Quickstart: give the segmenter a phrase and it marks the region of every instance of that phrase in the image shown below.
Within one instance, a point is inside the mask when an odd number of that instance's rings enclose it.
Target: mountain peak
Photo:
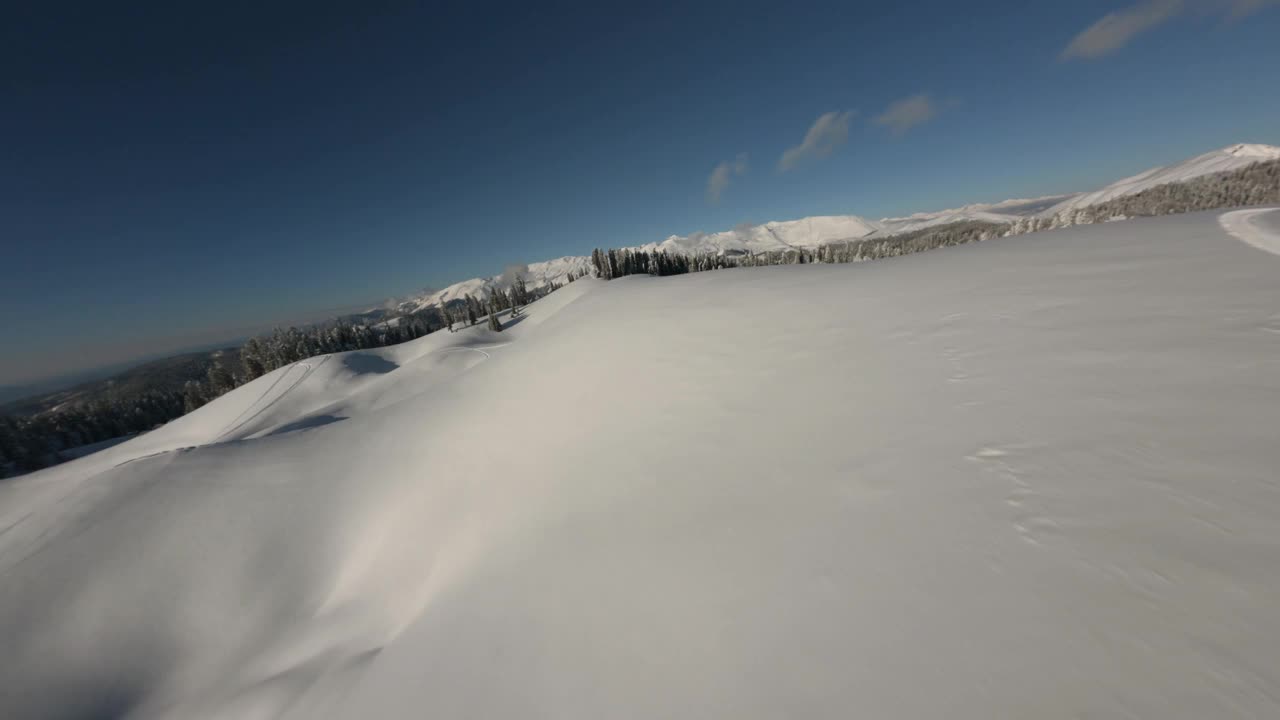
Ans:
[[[1235,144],[1225,148],[1219,152],[1236,157],[1254,157],[1262,159],[1280,159],[1280,147],[1262,144]]]

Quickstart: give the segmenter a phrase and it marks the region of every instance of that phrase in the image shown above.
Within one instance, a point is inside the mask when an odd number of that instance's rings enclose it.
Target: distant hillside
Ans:
[[[37,470],[108,447],[129,437],[146,433],[196,409],[231,390],[277,368],[311,356],[381,347],[411,340],[444,326],[437,310],[398,316],[374,324],[369,316],[365,322],[335,321],[298,328],[276,329],[273,333],[248,339],[242,347],[189,353],[139,365],[109,378],[82,383],[70,389],[49,392],[0,405],[0,478]],[[529,300],[515,290],[505,297]]]
[[[226,367],[239,367],[239,348],[231,347],[217,350],[188,353],[145,363],[106,378],[82,383],[68,389],[26,397],[0,404],[0,414],[26,416],[36,415],[56,409],[65,409],[103,402],[111,404],[129,401],[145,392],[181,393],[187,380],[202,380],[219,358]]]
[[[738,228],[724,233],[678,237],[636,248],[617,248],[584,257],[564,257],[529,265],[512,265],[500,275],[470,280],[399,302],[395,308],[376,308],[326,323],[283,330],[249,340],[244,347],[189,353],[146,363],[109,377],[0,404],[0,475],[42,467],[68,458],[67,451],[151,430],[267,372],[313,356],[399,344],[466,319],[471,324],[488,312],[509,310],[588,274],[608,278],[637,274],[668,275],[731,267],[821,262],[836,263],[858,262],[1031,232],[1131,218],[1280,203],[1280,147],[1237,145],[1122,180],[1095,192],[1050,198],[1026,199],[871,221],[853,216],[817,217]]]
[[[1155,215],[1265,202],[1278,190],[1269,169],[1280,161],[1280,147],[1257,144],[1234,144],[1169,165],[1150,169],[1090,192],[972,204],[963,207],[874,220],[854,215],[824,216],[742,225],[727,231],[676,236],[626,249],[650,254],[657,252],[690,256],[711,255],[753,255],[810,251],[829,245],[846,245],[855,241],[900,238],[928,229],[972,222],[1007,226],[1009,235],[1132,216]],[[504,287],[504,275],[470,279],[405,300],[401,309],[408,312],[443,306],[468,294],[483,295],[491,287]],[[564,283],[570,274],[586,272],[590,258],[570,256],[528,265],[523,273],[532,289],[550,282]],[[1242,194],[1237,187],[1222,188],[1241,178],[1260,184]],[[1256,165],[1265,168],[1261,174],[1248,170]],[[1170,196],[1191,191],[1195,197]]]

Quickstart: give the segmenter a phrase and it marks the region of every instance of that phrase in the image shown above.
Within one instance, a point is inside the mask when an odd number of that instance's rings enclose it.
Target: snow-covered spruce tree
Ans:
[[[511,302],[511,317],[517,317],[520,313],[521,307],[527,299],[527,290],[522,285],[522,281],[518,280],[515,286],[513,286],[510,296]]]
[[[512,303],[513,307],[519,305],[525,305],[530,301],[529,297],[529,293],[526,281],[523,277],[517,277],[512,288]]]
[[[620,270],[621,266],[618,259],[618,254],[616,250],[610,249],[607,254],[607,260],[608,278],[611,279],[621,277]]]
[[[497,318],[498,309],[496,300],[491,298],[489,302],[488,329],[495,332],[502,332],[502,327]]]
[[[256,338],[249,338],[241,349],[240,355],[243,371],[246,381],[252,380],[265,374],[266,370],[263,359],[263,350],[261,342]]]
[[[211,394],[216,397],[221,395],[237,386],[231,374],[223,365],[220,361],[216,361],[209,368],[207,372],[207,380]]]
[[[479,304],[471,294],[464,295],[465,310],[469,326],[473,326],[478,322],[479,310]]]
[[[185,384],[183,390],[183,413],[189,413],[202,406],[207,402],[204,389],[199,382],[192,380],[188,380]]]

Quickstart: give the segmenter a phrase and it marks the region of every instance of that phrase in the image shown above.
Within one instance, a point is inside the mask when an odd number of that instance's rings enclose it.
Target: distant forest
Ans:
[[[1280,204],[1280,159],[1252,164],[1239,170],[1203,176],[1186,181],[1161,185],[1136,193],[1075,210],[1065,211],[1051,218],[1027,218],[1011,225],[1009,234],[1022,234],[1047,229],[1136,217],[1159,216],[1225,208]]]
[[[521,279],[509,289],[491,288],[483,299],[468,295],[445,306],[394,317],[376,323],[336,321],[307,327],[282,329],[248,340],[242,347],[180,356],[144,365],[106,381],[5,405],[6,415],[0,416],[0,477],[28,472],[66,460],[75,448],[145,432],[197,408],[232,389],[280,367],[315,355],[395,345],[458,324],[476,325],[487,314],[491,322],[497,312],[518,307],[558,288],[553,284],[531,291]],[[636,274],[664,276],[729,268],[789,264],[860,262],[1044,230],[1136,217],[1164,215],[1232,207],[1280,204],[1280,161],[1268,161],[1237,170],[1165,185],[1050,217],[1025,218],[1009,225],[971,221],[941,225],[914,232],[756,254],[683,255],[625,249],[593,250],[592,275],[606,280]]]
[[[689,256],[629,249],[594,250],[591,256],[594,276],[607,280],[637,274],[663,276],[730,268],[821,263],[852,263],[910,254],[930,249],[964,244],[1002,236],[1009,225],[972,221],[963,221],[880,238],[871,238],[830,243],[814,248],[800,247],[754,254],[708,254]]]

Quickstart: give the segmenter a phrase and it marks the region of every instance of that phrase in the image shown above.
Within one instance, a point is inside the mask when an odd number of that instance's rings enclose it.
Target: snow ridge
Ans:
[[[1280,159],[1280,147],[1257,144],[1236,144],[1198,156],[1174,165],[1154,168],[1118,181],[1098,190],[1079,194],[1069,198],[1041,213],[1040,217],[1052,217],[1166,184],[1186,181],[1206,175],[1237,170],[1257,162]]]

